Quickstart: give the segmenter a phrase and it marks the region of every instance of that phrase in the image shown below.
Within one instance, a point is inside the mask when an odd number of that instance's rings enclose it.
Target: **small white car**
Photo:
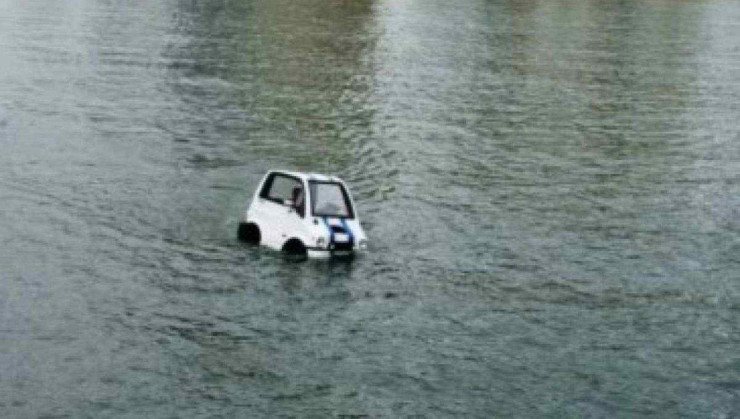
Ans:
[[[244,213],[238,227],[238,238],[243,241],[262,245],[294,255],[322,258],[333,256],[348,256],[367,248],[367,238],[360,224],[353,200],[344,182],[336,177],[323,175],[284,171],[270,171],[265,175],[256,191],[248,208]]]

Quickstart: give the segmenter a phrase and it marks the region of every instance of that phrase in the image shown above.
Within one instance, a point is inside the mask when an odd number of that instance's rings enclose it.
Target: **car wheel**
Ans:
[[[254,244],[259,244],[261,240],[261,234],[258,226],[254,223],[239,223],[237,235],[239,240],[249,243]]]
[[[307,250],[305,246],[301,240],[294,238],[290,239],[283,245],[282,250],[286,256],[293,258],[303,258],[307,257]]]

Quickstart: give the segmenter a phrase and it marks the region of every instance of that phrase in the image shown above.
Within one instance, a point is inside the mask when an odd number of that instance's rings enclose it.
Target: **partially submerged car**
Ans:
[[[256,191],[248,208],[244,213],[238,227],[238,238],[243,241],[262,245],[294,255],[324,258],[332,256],[348,256],[367,248],[367,239],[359,221],[353,200],[344,182],[336,177],[317,174],[283,171],[270,171],[265,175]]]

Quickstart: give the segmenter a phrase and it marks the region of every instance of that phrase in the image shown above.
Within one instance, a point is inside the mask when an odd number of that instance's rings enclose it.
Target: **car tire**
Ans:
[[[307,250],[305,246],[302,241],[296,238],[289,239],[283,246],[282,250],[285,255],[294,258],[303,258],[307,257]]]
[[[261,240],[261,235],[259,227],[254,223],[243,223],[239,223],[237,235],[239,240],[248,243],[258,245]]]

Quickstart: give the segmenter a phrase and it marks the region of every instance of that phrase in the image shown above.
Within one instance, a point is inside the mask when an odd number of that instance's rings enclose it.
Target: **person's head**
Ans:
[[[304,210],[304,201],[303,188],[297,186],[292,189],[292,196],[293,206],[300,215],[303,216]]]
[[[300,204],[299,200],[302,201],[302,188],[297,186],[292,189],[292,199],[295,205],[296,205]]]

